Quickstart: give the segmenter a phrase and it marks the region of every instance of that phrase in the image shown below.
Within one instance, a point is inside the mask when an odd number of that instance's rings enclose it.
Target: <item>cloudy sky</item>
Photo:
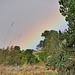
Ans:
[[[34,50],[36,47],[36,46],[42,38],[41,35],[45,30],[53,30],[51,29],[58,30],[65,30],[63,29],[67,28],[67,26],[63,16],[60,14],[59,9],[59,5],[58,0],[0,0],[0,48],[1,48],[5,47],[9,45],[9,46],[14,45],[18,45],[22,48],[21,49],[33,48]]]

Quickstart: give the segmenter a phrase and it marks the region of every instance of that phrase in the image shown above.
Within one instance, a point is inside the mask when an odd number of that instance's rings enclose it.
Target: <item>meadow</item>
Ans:
[[[11,66],[7,67],[3,66],[5,67],[1,66],[0,65],[1,70],[0,68],[0,75],[58,75],[56,69],[55,71],[51,70],[47,70],[44,66],[27,66],[23,67],[25,66],[20,67],[18,66],[19,67],[12,66],[14,67]]]

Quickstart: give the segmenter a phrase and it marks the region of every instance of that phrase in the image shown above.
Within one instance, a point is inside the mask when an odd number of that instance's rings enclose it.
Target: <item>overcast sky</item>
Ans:
[[[41,33],[45,31],[44,30],[48,29],[52,29],[54,28],[55,30],[59,30],[59,28],[62,30],[67,27],[65,21],[64,22],[64,18],[59,12],[59,7],[58,0],[0,0],[0,48],[5,47],[9,45],[20,45],[22,49],[31,48],[35,48],[36,44],[37,45],[41,38]],[[58,23],[58,27],[57,25]]]

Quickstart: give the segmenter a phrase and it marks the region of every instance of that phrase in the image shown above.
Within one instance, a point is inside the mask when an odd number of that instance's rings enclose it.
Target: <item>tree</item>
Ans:
[[[49,30],[51,31],[46,30],[45,32],[44,30],[44,34],[43,32],[41,36],[45,37],[44,42],[44,46],[43,50],[46,52],[47,52],[48,55],[52,55],[53,54],[62,47],[60,47],[61,44],[59,40],[59,33],[58,32],[54,30]]]
[[[42,39],[38,45],[37,44],[37,49],[41,49],[45,47],[45,43]]]
[[[16,46],[15,45],[14,50],[20,50],[20,46]]]
[[[74,13],[75,9],[75,1],[73,0],[59,0],[60,8],[60,14],[61,12],[64,17],[65,15],[65,19],[68,23],[68,30],[64,31],[63,34],[60,30],[59,33],[59,41],[63,43],[61,43],[62,45],[61,50],[60,50],[55,53],[50,57],[47,59],[46,65],[49,67],[54,66],[57,70],[59,75],[74,75],[75,73],[75,57],[74,59],[75,53],[75,47],[74,49],[75,43],[75,11]]]
[[[70,61],[71,63],[71,65],[70,63],[68,67],[69,69],[69,75],[74,75],[75,73],[75,65],[74,61],[75,63],[75,58],[73,58],[75,55],[75,0],[59,0],[60,8],[60,13],[64,16],[66,21],[67,21],[68,25],[68,29],[65,35],[67,36],[65,38],[67,43],[66,46],[67,47],[69,48],[69,52],[71,55],[72,56]],[[66,55],[65,54],[65,56],[66,56]],[[69,62],[68,61],[68,63],[69,63]],[[73,67],[73,65],[74,65],[74,66]],[[68,75],[68,74],[67,73],[67,75]]]
[[[32,49],[28,49],[24,51],[23,50],[22,57],[22,62],[28,64],[38,63],[39,62],[35,55],[33,55],[33,51],[35,50]]]
[[[75,9],[75,0],[59,0],[60,8],[60,12],[64,17],[65,15],[65,18],[68,23],[68,29],[67,34],[68,32],[67,36],[68,34],[69,39],[67,39],[67,43],[69,47],[71,47],[75,46],[75,11],[74,13]]]

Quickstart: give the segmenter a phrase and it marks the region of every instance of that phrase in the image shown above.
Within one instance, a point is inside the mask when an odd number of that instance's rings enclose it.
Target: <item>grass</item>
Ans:
[[[51,71],[53,72],[41,73],[42,74],[35,73],[37,74],[31,74],[34,75],[58,75],[57,72],[55,72]],[[21,75],[19,74],[14,74],[11,73],[7,74],[1,74],[4,75]],[[31,75],[29,74],[21,74],[24,75]]]
[[[43,64],[43,66],[41,65],[36,65],[32,66],[30,65],[26,66],[26,65],[20,68],[24,68],[22,69],[15,67],[11,67],[1,66],[0,69],[0,75],[58,75],[56,69],[55,71],[51,70],[47,70]]]

